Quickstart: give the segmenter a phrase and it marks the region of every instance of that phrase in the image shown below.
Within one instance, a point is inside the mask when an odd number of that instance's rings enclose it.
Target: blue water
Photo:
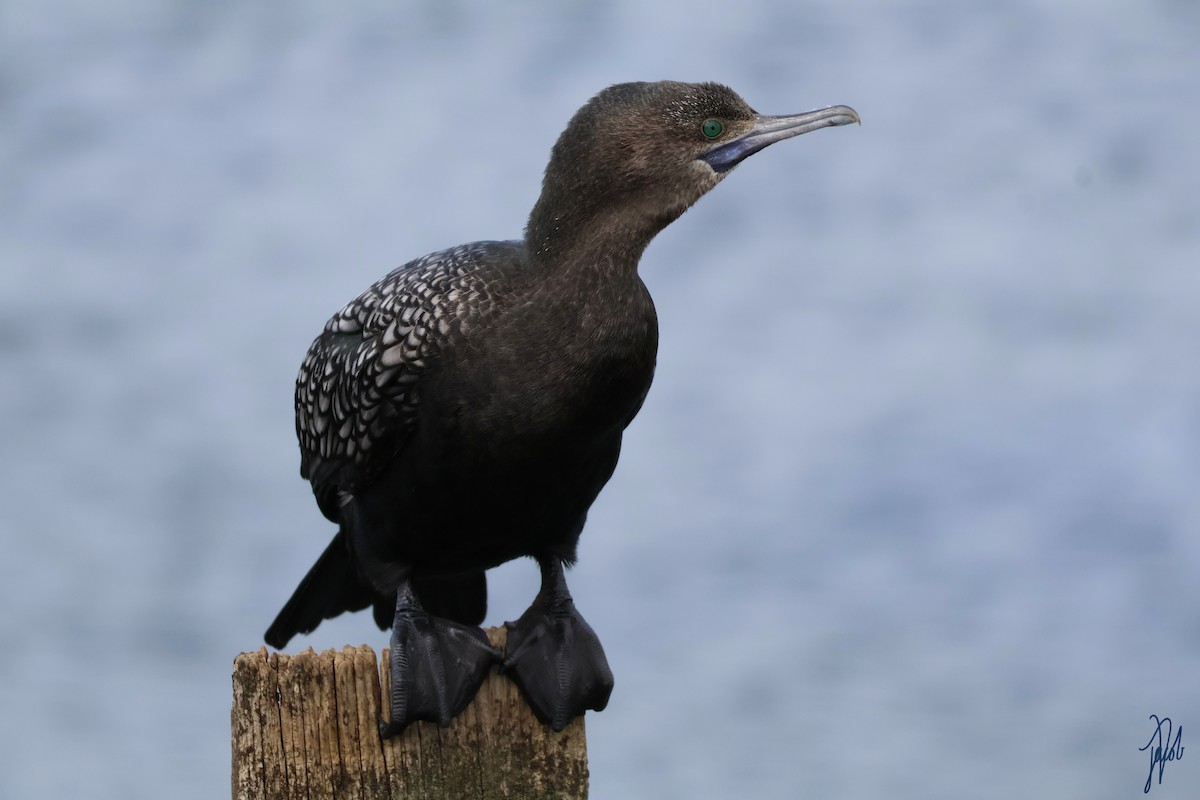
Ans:
[[[14,1],[0,10],[0,635],[0,797],[213,798],[228,792],[231,658],[251,648],[331,534],[297,473],[290,386],[305,348],[328,316],[375,278],[409,258],[466,240],[517,236],[535,198],[548,149],[575,107],[610,82],[664,78],[726,81],[766,114],[850,103],[864,125],[816,133],[758,154],[650,246],[641,270],[658,303],[663,337],[655,389],[627,436],[621,467],[593,510],[571,581],[577,603],[604,640],[618,681],[610,708],[588,719],[593,798],[1137,797],[1146,778],[1150,713],[1200,726],[1200,129],[1200,12],[1190,2],[936,3],[735,2],[289,4]],[[536,570],[522,562],[493,573],[490,623],[517,617],[536,591]],[[365,616],[329,622],[299,646],[386,642]],[[1162,799],[1195,796],[1200,769],[1186,754],[1151,792]]]

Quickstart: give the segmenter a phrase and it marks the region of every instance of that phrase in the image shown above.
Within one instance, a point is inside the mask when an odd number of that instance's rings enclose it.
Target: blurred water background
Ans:
[[[1200,312],[1200,6],[1181,0],[983,3],[788,2],[424,3],[12,2],[0,8],[0,451],[0,797],[214,798],[228,793],[230,674],[234,654],[259,647],[263,630],[332,534],[297,473],[291,382],[308,344],[330,314],[395,264],[459,241],[519,236],[551,145],[574,109],[606,84],[639,79],[721,80],[768,114],[850,103],[864,123],[791,140],[754,157],[650,246],[641,269],[659,307],[662,339],[655,389],[627,436],[621,467],[593,510],[571,581],[578,605],[605,642],[618,682],[610,708],[588,719],[593,798],[1137,797],[1146,778],[1150,713],[1200,726]],[[490,624],[517,617],[537,590],[534,565],[519,562],[492,573]],[[295,647],[387,642],[363,614],[333,621]],[[1156,797],[1195,797],[1200,761],[1171,763]]]

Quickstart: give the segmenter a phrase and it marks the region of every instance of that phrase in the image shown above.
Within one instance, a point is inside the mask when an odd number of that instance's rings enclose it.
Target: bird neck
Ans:
[[[544,192],[531,214],[525,233],[525,239],[532,265],[540,271],[553,272],[568,269],[575,271],[587,265],[629,278],[636,277],[636,267],[644,250],[655,235],[678,216],[636,202],[636,198],[625,198],[614,204],[560,203]]]

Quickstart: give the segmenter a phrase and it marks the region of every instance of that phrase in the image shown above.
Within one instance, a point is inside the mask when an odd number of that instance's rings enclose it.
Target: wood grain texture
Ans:
[[[378,661],[373,650],[366,645],[316,653],[310,650],[293,655],[260,651],[241,654],[234,660],[232,726],[232,795],[235,800],[354,798],[358,800],[579,800],[587,797],[588,776],[583,718],[578,718],[557,735],[533,716],[512,683],[494,668],[470,706],[445,729],[426,721],[412,725],[398,738],[383,742],[378,734],[378,721],[387,719],[388,709],[381,706],[381,687],[389,684],[387,650]],[[505,628],[487,630],[492,643],[503,650]]]

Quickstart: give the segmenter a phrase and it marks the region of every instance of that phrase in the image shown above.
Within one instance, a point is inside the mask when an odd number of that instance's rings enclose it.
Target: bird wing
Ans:
[[[481,242],[427,255],[390,272],[333,316],[310,348],[297,376],[295,397],[296,427],[301,453],[301,475],[309,480],[324,515],[336,522],[339,497],[377,476],[405,445],[416,425],[422,375],[436,364],[442,352],[497,306],[506,282],[524,261],[521,242]]]

